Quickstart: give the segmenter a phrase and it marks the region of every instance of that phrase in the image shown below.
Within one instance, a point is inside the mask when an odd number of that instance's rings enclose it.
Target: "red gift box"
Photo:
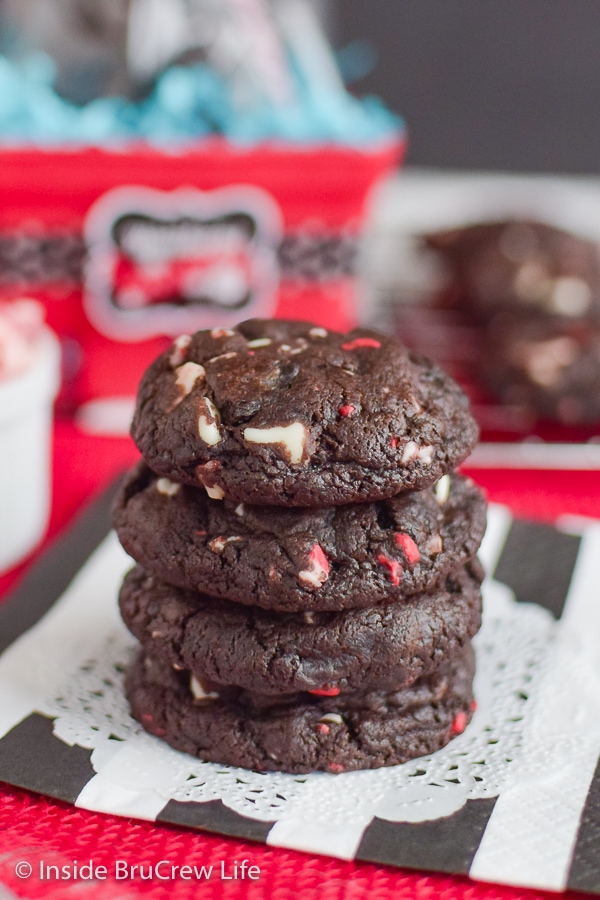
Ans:
[[[314,149],[273,144],[241,149],[217,137],[185,151],[169,152],[145,146],[124,150],[95,148],[66,150],[4,149],[0,155],[0,296],[32,295],[46,304],[48,323],[61,336],[64,364],[63,404],[75,405],[93,398],[134,394],[141,372],[174,336],[205,327],[224,327],[254,316],[309,319],[331,329],[346,330],[357,322],[356,258],[369,189],[399,162],[405,145],[399,136],[368,150],[329,146]]]

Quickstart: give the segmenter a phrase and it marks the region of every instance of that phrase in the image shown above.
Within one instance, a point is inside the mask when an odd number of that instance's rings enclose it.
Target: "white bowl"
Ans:
[[[60,349],[58,341],[52,332],[44,328],[39,341],[39,350],[35,364],[22,374],[0,381],[0,572],[7,570],[28,554],[43,537],[48,523],[51,495],[51,441],[52,409],[60,381]]]

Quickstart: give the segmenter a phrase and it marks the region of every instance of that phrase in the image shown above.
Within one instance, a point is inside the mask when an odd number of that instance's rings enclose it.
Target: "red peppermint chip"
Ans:
[[[336,763],[331,763],[328,768],[329,768],[329,771],[333,773],[338,774],[345,771],[345,769],[343,765]]]
[[[381,343],[373,338],[365,337],[360,337],[341,345],[342,349],[351,351],[360,348],[381,348]]]
[[[155,723],[154,717],[148,713],[143,713],[141,716],[141,720],[146,724],[153,734],[159,737],[164,737],[166,733],[165,729],[158,726]]]
[[[331,697],[338,696],[340,693],[340,687],[333,687],[331,688],[326,688],[316,689],[308,691],[308,693],[318,696]]]
[[[400,438],[396,437],[392,437],[389,442],[389,446],[393,449],[397,449],[398,447],[400,442]]]
[[[456,735],[463,733],[466,727],[467,723],[467,714],[463,711],[459,711],[456,715],[452,723],[451,732]]]
[[[318,567],[327,575],[330,573],[330,564],[328,559],[320,545],[317,542],[311,549],[309,556],[309,560]]]
[[[330,733],[330,728],[327,724],[323,723],[321,723],[316,726],[316,731],[320,733],[321,734],[326,735]]]
[[[356,407],[350,404],[341,406],[338,410],[339,415],[343,417],[348,417],[352,415],[355,411]]]
[[[415,542],[408,534],[398,532],[394,534],[394,539],[397,546],[403,550],[407,558],[408,562],[412,565],[418,562],[420,558],[420,552]]]
[[[392,559],[381,553],[376,558],[378,563],[384,566],[389,570],[392,583],[396,586],[400,585],[403,571],[402,567],[398,560]]]
[[[323,583],[327,580],[330,570],[330,564],[323,550],[319,544],[314,544],[308,555],[309,567],[299,572],[298,577],[301,582],[313,588],[319,589]]]

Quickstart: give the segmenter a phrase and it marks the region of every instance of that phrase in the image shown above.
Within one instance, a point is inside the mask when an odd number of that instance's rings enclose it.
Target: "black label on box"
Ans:
[[[168,193],[142,187],[126,186],[111,190],[94,204],[85,222],[85,239],[88,253],[84,281],[84,304],[90,321],[104,336],[121,341],[140,341],[159,334],[176,335],[210,327],[231,325],[243,318],[273,315],[279,278],[277,251],[282,239],[281,213],[274,199],[263,190],[251,186],[237,185],[206,192],[187,187]]]

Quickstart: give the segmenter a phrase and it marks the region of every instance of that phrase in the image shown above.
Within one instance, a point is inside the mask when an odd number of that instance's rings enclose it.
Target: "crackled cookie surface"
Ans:
[[[456,474],[443,476],[435,487],[418,492],[404,492],[387,500],[319,509],[261,507],[211,500],[202,489],[180,485],[154,474],[142,463],[130,475],[119,494],[113,522],[127,552],[146,569],[169,583],[242,603],[280,611],[329,610],[366,607],[399,600],[434,587],[448,572],[457,570],[475,555],[485,530],[485,501],[479,489],[468,479]]]
[[[216,599],[168,585],[137,567],[126,576],[120,594],[121,614],[127,626],[150,654],[180,669],[191,670],[199,678],[266,694],[280,694],[302,691],[341,693],[403,687],[432,672],[459,652],[477,631],[481,620],[481,568],[476,561],[447,578],[443,585],[427,594],[417,595],[405,604],[391,603],[363,610],[350,610],[334,613],[274,613]]]
[[[251,319],[234,329],[215,329],[180,338],[148,369],[141,383],[131,434],[152,470],[169,479],[204,487],[212,498],[262,505],[325,506],[389,497],[403,490],[428,487],[466,458],[477,440],[477,428],[461,390],[439,368],[388,337],[361,328],[343,336],[305,323]]]
[[[451,665],[403,690],[350,695],[346,697],[318,698],[300,694],[285,698],[268,698],[235,689],[225,692],[205,691],[190,678],[189,672],[178,672],[143,652],[128,673],[126,689],[134,717],[151,733],[163,739],[175,748],[206,760],[258,770],[297,773],[325,770],[335,773],[357,769],[394,765],[439,749],[464,730],[473,712],[472,684],[474,663],[471,646]]]

